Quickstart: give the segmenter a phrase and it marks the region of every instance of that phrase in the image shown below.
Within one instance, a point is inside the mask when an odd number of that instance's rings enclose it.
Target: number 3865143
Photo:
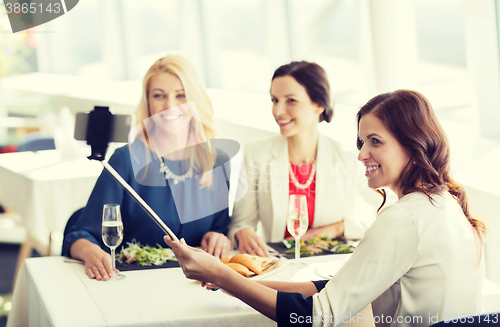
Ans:
[[[48,3],[45,7],[43,3],[38,4],[33,2],[29,4],[27,3],[18,4],[20,3],[5,3],[7,13],[13,13],[17,14],[22,13],[26,14],[27,13],[41,13],[45,12],[52,13],[56,13],[56,14],[60,13],[62,9],[60,3]]]

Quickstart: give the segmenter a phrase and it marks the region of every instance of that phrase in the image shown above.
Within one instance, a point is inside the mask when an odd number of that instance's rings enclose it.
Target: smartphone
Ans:
[[[111,129],[111,136],[109,142],[128,142],[128,135],[130,131],[132,122],[132,117],[129,115],[113,115],[113,121]],[[89,113],[76,113],[75,129],[74,138],[77,140],[87,140],[87,129],[88,125]]]

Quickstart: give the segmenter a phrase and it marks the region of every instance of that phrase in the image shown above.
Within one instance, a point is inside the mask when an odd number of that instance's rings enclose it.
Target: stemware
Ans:
[[[288,231],[295,239],[295,258],[297,261],[300,257],[300,239],[306,232],[308,228],[308,216],[306,196],[304,195],[292,194],[289,198],[289,203],[287,223],[287,227]]]
[[[116,280],[124,278],[125,276],[121,274],[116,274],[115,257],[115,250],[121,243],[123,239],[123,225],[121,217],[120,208],[119,204],[105,204],[103,208],[102,225],[102,238],[105,245],[110,248],[111,252],[111,259],[113,275],[111,280]]]

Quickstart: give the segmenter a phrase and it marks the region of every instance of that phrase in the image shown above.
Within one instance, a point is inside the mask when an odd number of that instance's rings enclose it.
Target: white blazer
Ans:
[[[325,226],[340,221],[344,221],[344,235],[348,238],[361,238],[376,216],[376,210],[382,201],[382,197],[368,188],[363,166],[354,155],[342,150],[340,144],[320,134],[318,144],[316,163],[317,168],[316,177],[315,209],[313,227]],[[234,234],[243,228],[250,227],[255,229],[259,220],[262,222],[265,242],[278,242],[283,239],[285,232],[288,206],[289,190],[289,163],[287,139],[279,134],[246,144],[245,154],[246,178],[248,182],[248,192],[235,204],[228,235],[236,245]]]

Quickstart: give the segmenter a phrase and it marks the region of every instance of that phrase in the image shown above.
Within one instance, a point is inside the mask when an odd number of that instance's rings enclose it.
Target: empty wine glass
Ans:
[[[120,208],[119,204],[105,204],[103,208],[102,227],[102,238],[105,245],[111,249],[111,254],[113,277],[109,280],[115,280],[124,278],[125,276],[121,274],[116,274],[115,257],[115,250],[121,243],[123,239],[123,225],[121,217]]]
[[[289,205],[287,223],[287,227],[288,231],[295,239],[295,259],[299,260],[300,256],[300,238],[304,235],[308,228],[308,222],[309,224],[308,216],[306,196],[304,195],[293,194],[289,196]]]

